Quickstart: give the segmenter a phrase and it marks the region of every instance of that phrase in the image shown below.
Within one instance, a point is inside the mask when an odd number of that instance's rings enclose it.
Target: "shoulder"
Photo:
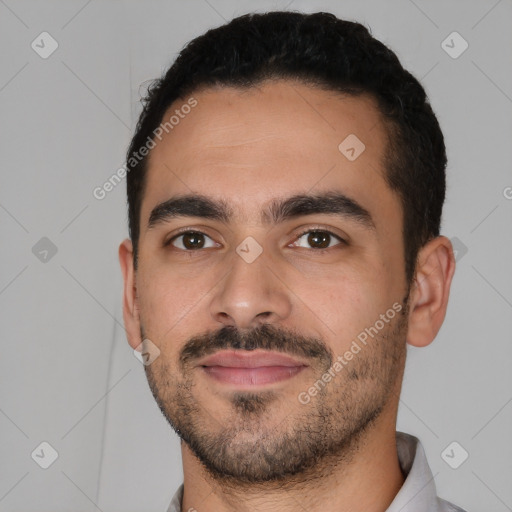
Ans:
[[[465,510],[447,501],[440,498],[438,498],[439,504],[439,508],[440,512],[466,512]]]

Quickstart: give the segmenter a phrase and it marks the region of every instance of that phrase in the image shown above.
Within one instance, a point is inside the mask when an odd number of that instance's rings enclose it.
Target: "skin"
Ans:
[[[224,441],[234,460],[252,460],[257,471],[257,456],[265,446],[274,454],[282,435],[299,436],[296,443],[306,442],[301,426],[320,431],[319,440],[346,436],[347,444],[321,456],[315,465],[275,481],[227,478],[206,469],[188,443],[181,441],[185,488],[182,510],[213,511],[297,510],[298,503],[309,511],[385,511],[404,482],[397,458],[395,436],[397,410],[407,345],[425,346],[432,342],[444,321],[455,264],[451,243],[444,235],[433,239],[421,249],[407,305],[402,302],[407,294],[402,234],[402,212],[398,196],[386,186],[382,162],[387,142],[386,131],[372,97],[348,97],[282,79],[243,91],[232,88],[203,90],[193,94],[199,104],[151,150],[141,216],[138,270],[134,272],[132,242],[126,238],[118,249],[124,281],[123,310],[128,340],[132,349],[140,345],[143,333],[160,349],[160,356],[145,368],[155,397],[169,420],[205,439],[217,439],[225,431],[231,439]],[[265,322],[285,333],[297,333],[297,344],[317,340],[333,356],[343,355],[359,333],[376,322],[395,303],[402,304],[404,315],[398,315],[307,405],[296,400],[299,393],[310,388],[326,369],[317,359],[305,360],[311,365],[290,379],[257,387],[253,410],[236,407],[236,386],[216,382],[195,366],[180,367],[179,356],[190,339],[231,326],[249,334]],[[261,224],[260,213],[272,199],[336,189],[357,201],[371,213],[376,231],[365,229],[353,221],[324,214],[304,216],[272,226]],[[177,218],[148,230],[150,210],[173,195],[192,193],[224,199],[236,212],[231,224],[200,218]],[[186,252],[181,237],[172,246],[161,246],[182,227],[205,232],[208,248]],[[327,252],[320,255],[300,232],[308,227],[331,231],[350,243],[344,246],[334,237]],[[337,147],[350,134],[355,134],[367,147],[355,161],[349,161]],[[264,252],[249,264],[234,251],[247,236],[254,237]],[[367,404],[367,412],[379,406],[378,413],[357,436],[353,431]],[[217,463],[230,467],[227,459]],[[178,101],[168,111],[180,107]]]

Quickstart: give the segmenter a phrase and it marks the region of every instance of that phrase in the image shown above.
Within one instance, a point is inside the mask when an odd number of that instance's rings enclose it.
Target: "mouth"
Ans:
[[[306,363],[282,353],[267,351],[256,351],[232,350],[230,351],[221,351],[200,360],[197,366],[209,377],[220,383],[247,388],[288,380],[309,366]]]

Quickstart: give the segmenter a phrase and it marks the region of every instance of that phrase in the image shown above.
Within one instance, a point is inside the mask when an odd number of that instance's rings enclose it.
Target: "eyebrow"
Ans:
[[[264,225],[276,224],[303,216],[318,214],[336,215],[342,219],[357,222],[361,227],[373,231],[377,230],[370,212],[353,199],[339,192],[331,191],[322,193],[316,194],[301,194],[282,199],[274,199],[265,210],[261,211],[261,220]],[[147,226],[148,230],[175,218],[186,217],[198,217],[218,221],[228,225],[234,217],[233,210],[226,201],[221,199],[217,200],[200,194],[192,195],[182,195],[173,197],[159,204],[152,209]]]

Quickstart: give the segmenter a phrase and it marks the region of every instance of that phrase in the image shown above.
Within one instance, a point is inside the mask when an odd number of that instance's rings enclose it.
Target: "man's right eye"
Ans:
[[[189,230],[190,231],[185,231],[174,236],[166,242],[165,241],[164,247],[172,245],[178,249],[186,251],[192,251],[205,248],[215,247],[216,244],[209,236],[202,232]],[[205,238],[209,239],[213,243],[210,245],[205,245]]]

